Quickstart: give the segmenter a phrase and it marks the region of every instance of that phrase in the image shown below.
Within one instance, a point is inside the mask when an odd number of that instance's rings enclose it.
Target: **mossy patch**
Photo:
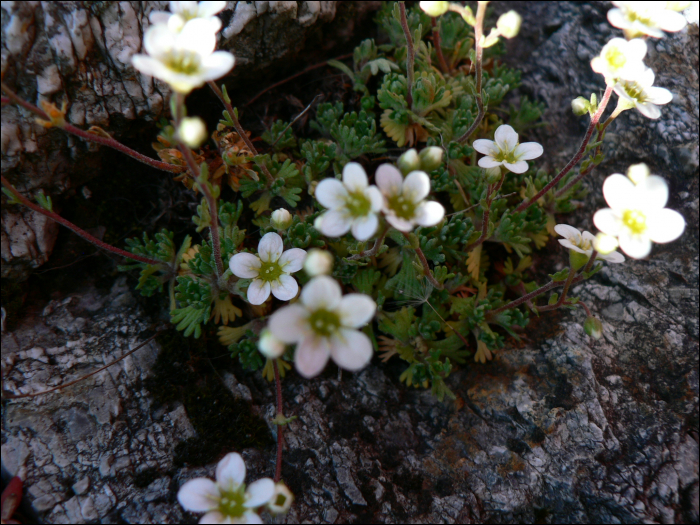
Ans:
[[[241,399],[236,399],[225,386],[209,360],[210,356],[220,356],[221,348],[215,338],[211,338],[212,346],[208,345],[206,335],[200,340],[184,337],[174,329],[160,335],[157,339],[162,348],[151,377],[146,380],[146,386],[158,404],[164,404],[179,400],[183,403],[197,436],[183,441],[175,446],[174,466],[188,465],[199,466],[211,463],[226,453],[250,447],[263,448],[273,443],[267,426],[263,419],[253,413],[249,404]]]

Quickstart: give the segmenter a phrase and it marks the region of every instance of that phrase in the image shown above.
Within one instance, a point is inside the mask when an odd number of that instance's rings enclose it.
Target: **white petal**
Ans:
[[[348,192],[344,185],[339,180],[332,178],[328,178],[321,181],[316,188],[315,192],[315,196],[319,203],[326,208],[330,209],[334,209],[343,207],[348,196]]]
[[[357,371],[365,367],[371,360],[373,353],[372,343],[367,335],[357,330],[351,329],[341,329],[337,335],[332,338],[330,351],[333,359],[338,366],[349,371]]]
[[[576,244],[581,238],[581,232],[576,228],[572,226],[565,224],[557,224],[554,228],[555,232],[561,236],[567,239],[573,239]]]
[[[367,176],[362,166],[358,163],[354,162],[349,162],[344,168],[342,174],[342,179],[343,183],[350,192],[356,192],[365,190],[368,185],[368,181]]]
[[[646,54],[647,50],[647,45],[645,40],[641,38],[635,38],[627,43],[627,46],[625,51],[625,55],[628,61],[637,61],[641,62]],[[641,73],[642,71],[638,72]]]
[[[324,338],[319,338],[315,336],[308,336],[298,345],[294,356],[295,366],[298,372],[305,378],[310,378],[319,374],[325,367],[330,356],[330,350],[328,345],[328,341]]]
[[[635,105],[636,109],[646,117],[652,119],[657,119],[660,117],[661,113],[660,109],[655,105],[650,103],[644,102],[646,103],[636,103]]]
[[[216,484],[212,480],[205,478],[195,478],[185,483],[180,489],[177,496],[179,502],[182,507],[191,512],[205,512],[217,507],[219,503],[220,494]]]
[[[195,18],[187,22],[176,38],[176,46],[178,49],[190,51],[204,57],[212,54],[216,46],[216,26],[213,20],[199,18]]]
[[[675,210],[667,209],[662,209],[653,212],[647,216],[647,229],[646,233],[653,242],[660,243],[667,243],[675,240],[682,235],[685,228],[685,221],[682,215]]]
[[[197,12],[198,8],[198,2],[191,0],[179,0],[181,1],[174,0],[169,1],[169,6],[172,13],[181,14],[187,12]]]
[[[503,165],[503,161],[497,161],[493,158],[489,156],[485,156],[487,157],[483,157],[478,161],[478,165],[483,168],[492,168],[497,167]]]
[[[572,242],[567,239],[558,239],[558,242],[563,246],[568,249],[572,249],[576,247]]]
[[[238,519],[241,521],[231,521],[231,523],[238,523],[252,525],[262,525],[263,523],[262,519],[256,512],[250,511],[246,511],[241,518]]]
[[[384,199],[380,189],[373,185],[368,187],[365,191],[365,196],[370,200],[371,204],[371,211],[376,213],[381,210],[384,204]]]
[[[220,460],[217,466],[216,473],[216,480],[218,485],[224,490],[233,490],[244,482],[246,474],[246,469],[245,464],[240,454],[236,453],[229,453]]]
[[[378,219],[375,213],[368,214],[369,215],[355,219],[352,224],[352,233],[355,238],[360,241],[366,240],[373,236],[377,229],[378,225]]]
[[[141,73],[145,75],[154,77],[162,80],[171,73],[164,64],[158,60],[146,55],[138,54],[133,56],[132,57],[132,65]]]
[[[235,65],[235,59],[234,55],[226,51],[217,51],[202,58],[203,77],[205,81],[214,80],[221,78],[229,72]]]
[[[631,257],[638,259],[646,257],[651,252],[651,242],[649,238],[645,236],[641,236],[637,235],[633,236],[624,232],[619,235],[620,247],[625,253]]]
[[[597,228],[604,233],[614,236],[618,235],[622,229],[623,225],[621,220],[617,213],[611,208],[606,208],[597,211],[594,215],[593,221]]]
[[[498,154],[498,148],[495,143],[496,142],[486,139],[476,139],[472,145],[473,149],[480,153],[491,156]]]
[[[339,237],[345,235],[350,229],[352,224],[352,220],[344,211],[332,209],[320,216],[321,219],[318,228],[320,232],[329,237]]]
[[[155,58],[160,58],[167,54],[175,47],[176,35],[169,30],[166,25],[160,24],[149,27],[144,36],[144,48],[148,54]]]
[[[243,252],[234,255],[230,260],[229,267],[233,274],[240,278],[250,278],[248,279],[257,278],[262,264],[261,260],[256,256],[249,253]]]
[[[403,178],[400,171],[394,166],[390,164],[382,164],[377,169],[375,177],[376,184],[384,195],[389,197],[391,196],[400,194],[403,186]]]
[[[284,274],[279,277],[279,280],[273,281],[270,285],[272,294],[278,299],[284,301],[288,301],[292,299],[297,295],[299,288],[296,280],[289,275]]]
[[[634,197],[635,209],[651,210],[652,209],[663,209],[668,199],[668,186],[665,180],[660,176],[652,175],[645,178],[636,185],[636,191]]]
[[[264,235],[258,245],[258,255],[263,262],[278,262],[284,250],[282,238],[277,233],[271,232]]]
[[[326,276],[317,276],[310,281],[303,289],[301,295],[301,301],[309,310],[313,311],[322,308],[329,310],[334,310],[339,305],[342,295],[342,291],[340,286],[333,278]]]
[[[198,3],[198,11],[197,15],[202,18],[206,18],[211,17],[215,15],[221,11],[226,7],[226,1],[203,1]]]
[[[528,170],[529,166],[527,162],[523,160],[520,160],[515,163],[503,162],[503,166],[504,166],[509,170],[514,173],[519,174],[524,173]]]
[[[665,9],[659,13],[658,18],[654,20],[658,26],[665,31],[670,32],[675,32],[679,31],[685,27],[687,23],[686,18],[680,13]]]
[[[364,326],[374,317],[377,306],[374,300],[369,295],[353,293],[345,295],[341,301],[337,312],[340,316],[341,325],[345,327],[354,328],[358,328]]]
[[[168,20],[172,15],[172,13],[163,11],[152,11],[149,15],[149,20],[152,25],[163,24],[167,24]]]
[[[621,9],[615,8],[608,11],[607,16],[610,24],[614,27],[620,28],[624,28],[628,25],[626,18],[623,14]]]
[[[608,262],[617,264],[625,262],[625,257],[617,251],[615,251],[605,255],[598,255],[597,258],[602,259]]]
[[[591,233],[587,231],[582,232],[582,238],[584,243],[588,242],[588,245],[593,246],[593,244],[596,240],[596,237]]]
[[[408,232],[412,231],[414,227],[414,223],[400,218],[392,214],[386,214],[385,217],[388,222],[392,226],[396,229],[403,232]]]
[[[518,135],[512,127],[508,125],[501,125],[496,131],[494,135],[495,142],[500,150],[504,152],[509,151],[507,152],[513,151],[518,143]]]
[[[514,154],[516,159],[521,160],[531,160],[540,157],[543,153],[543,147],[538,143],[534,142],[520,143],[515,149]]]
[[[257,508],[267,503],[271,499],[275,492],[275,484],[273,480],[269,478],[262,478],[248,485],[246,492],[247,497],[244,506],[250,508]]]
[[[667,89],[659,87],[652,87],[645,88],[646,102],[648,103],[657,104],[661,105],[669,103],[673,100],[673,93]]]
[[[283,272],[290,274],[299,271],[303,266],[307,253],[304,249],[295,248],[284,251],[278,262]]]
[[[428,226],[432,226],[438,224],[443,219],[445,211],[443,206],[439,203],[435,201],[427,201],[422,203],[417,207],[414,220],[418,225],[427,227]]]
[[[409,173],[403,183],[403,195],[409,199],[414,203],[418,203],[427,197],[430,191],[430,179],[426,172],[420,171],[414,171]]]
[[[630,179],[620,174],[614,174],[606,178],[603,185],[603,194],[608,205],[615,210],[624,210],[636,205],[633,201],[633,194],[635,193],[634,184]]]
[[[271,286],[269,281],[264,281],[260,279],[254,279],[249,286],[247,292],[247,297],[250,304],[255,305],[263,304],[269,298]]]
[[[209,525],[222,524],[227,522],[227,517],[217,510],[215,511],[208,512],[199,520],[198,524]]]
[[[285,343],[297,343],[303,339],[308,334],[308,317],[309,313],[306,308],[299,304],[294,304],[279,309],[272,314],[268,323],[268,327],[274,336]]]

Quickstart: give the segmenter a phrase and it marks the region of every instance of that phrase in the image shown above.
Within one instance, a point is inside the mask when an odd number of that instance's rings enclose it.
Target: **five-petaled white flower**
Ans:
[[[591,64],[592,69],[596,72],[603,75],[608,83],[614,83],[617,79],[630,80],[635,80],[644,72],[645,68],[643,60],[647,50],[647,45],[644,40],[637,38],[630,41],[620,38],[613,38],[604,46],[599,56],[592,59]]]
[[[384,197],[383,211],[388,222],[396,229],[403,232],[410,232],[416,225],[425,226],[432,226],[438,223],[443,219],[445,210],[441,204],[435,201],[424,201],[430,191],[430,179],[426,172],[420,171],[414,171],[408,174],[405,179],[397,168],[390,164],[383,164],[378,167],[376,174],[376,182]]]
[[[235,60],[231,53],[224,51],[215,51],[217,25],[210,19],[196,18],[185,23],[179,32],[171,30],[167,24],[155,24],[146,31],[144,38],[144,47],[148,55],[139,54],[132,56],[132,64],[143,74],[158,78],[166,82],[178,93],[186,94],[208,81],[217,79],[223,76],[233,68]]]
[[[578,253],[583,254],[590,258],[594,248],[594,244],[596,241],[596,237],[588,231],[581,232],[576,228],[572,226],[564,224],[558,224],[553,228],[557,233],[565,239],[559,239],[559,243],[565,247]],[[606,253],[598,253],[595,259],[601,259],[613,263],[621,263],[625,261],[624,256],[616,251],[606,251]]]
[[[668,104],[673,98],[673,94],[667,89],[653,86],[655,76],[652,70],[648,68],[635,80],[631,81],[621,80],[615,85],[614,90],[622,99],[626,100],[631,107],[635,107],[645,116],[652,119],[658,119],[661,113],[657,105]]]
[[[341,182],[334,178],[327,178],[320,182],[315,191],[316,198],[320,204],[330,210],[318,217],[314,225],[323,234],[330,237],[338,237],[344,235],[351,230],[354,237],[361,241],[369,239],[376,232],[378,224],[377,214],[381,209],[383,200],[380,192],[375,185],[369,186],[366,173],[360,164],[351,161],[344,167]]]
[[[246,474],[246,468],[242,457],[236,453],[228,453],[218,464],[216,470],[216,482],[206,478],[195,478],[185,483],[180,489],[177,496],[180,505],[190,512],[206,512],[199,523],[238,523],[261,524],[262,520],[255,511],[259,507],[268,504],[276,493],[275,482],[269,478],[263,478],[254,482],[247,487],[243,482]]]
[[[530,142],[518,144],[518,135],[510,125],[501,125],[495,132],[493,141],[486,139],[479,139],[474,141],[472,146],[477,152],[487,155],[479,160],[478,165],[484,168],[493,168],[501,165],[514,173],[520,174],[526,172],[528,168],[527,160],[531,160],[539,157],[544,153],[541,145],[535,142]]]
[[[282,238],[276,233],[272,232],[264,235],[258,244],[258,256],[244,252],[236,254],[230,259],[229,266],[232,273],[241,278],[253,279],[248,289],[247,296],[249,302],[254,305],[260,305],[267,300],[271,292],[277,298],[283,301],[288,301],[295,297],[298,291],[298,285],[295,279],[288,274],[297,272],[302,268],[306,254],[305,250],[297,248],[284,251]]]
[[[623,30],[627,39],[643,35],[647,35],[658,38],[664,37],[664,31],[671,32],[677,32],[684,28],[687,22],[683,15],[668,8],[666,1],[613,1],[614,8],[609,11],[607,16],[610,24]]]
[[[285,343],[297,343],[294,358],[297,371],[307,379],[319,374],[327,364],[330,356],[340,368],[352,371],[360,370],[368,364],[372,356],[372,344],[368,336],[357,329],[367,324],[375,316],[376,304],[369,296],[362,294],[350,294],[343,296],[340,285],[329,276],[316,276],[302,290],[299,302],[279,309],[271,317],[268,326],[273,335]]]
[[[169,2],[170,12],[160,11],[154,11],[150,13],[149,19],[152,24],[166,24],[172,32],[176,32],[180,31],[188,21],[198,18],[210,20],[215,33],[219,31],[221,27],[221,22],[219,18],[214,16],[226,7],[226,1],[204,1],[200,2],[192,1],[171,1]]]
[[[665,243],[675,240],[684,232],[685,221],[681,214],[673,210],[664,208],[668,198],[668,187],[663,178],[653,175],[642,178],[636,183],[621,174],[613,174],[606,179],[603,186],[603,194],[610,208],[601,209],[596,212],[593,219],[597,228],[606,234],[618,237],[621,249],[628,255],[634,258],[642,258],[649,254],[652,242]]]

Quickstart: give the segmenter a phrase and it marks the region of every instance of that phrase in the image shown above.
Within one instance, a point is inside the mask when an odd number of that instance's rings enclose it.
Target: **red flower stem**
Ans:
[[[277,448],[276,465],[274,481],[276,483],[280,481],[282,472],[282,459],[284,436],[284,425],[277,425]],[[277,416],[283,416],[283,404],[281,384],[279,372],[276,358],[272,361],[275,378],[276,390]]]
[[[483,24],[486,8],[486,2],[479,2],[477,7],[476,22],[474,29],[475,33],[476,87],[476,100],[478,108],[478,113],[476,119],[465,133],[456,141],[463,144],[467,140],[480,124],[483,119],[485,112],[482,96],[482,66],[483,50],[482,46]]]
[[[415,51],[413,42],[407,20],[405,4],[404,0],[399,2],[400,18],[400,22],[407,44],[407,94],[406,100],[409,110],[413,107],[412,89],[414,81],[414,69]]]
[[[450,70],[445,59],[441,46],[440,25],[435,17],[431,17],[432,30],[433,34],[433,42],[435,47],[436,53],[440,67],[443,73],[448,73]]]
[[[553,187],[580,161],[584,154],[591,137],[608,103],[613,90],[613,86],[607,86],[607,87],[597,111],[591,118],[590,124],[578,151],[565,167],[559,173],[556,177],[534,196],[530,200],[525,199],[514,211],[521,212],[525,210],[543,196]]]
[[[163,261],[148,258],[125,251],[105,243],[89,234],[74,224],[64,219],[57,214],[47,210],[38,205],[34,204],[21,194],[2,176],[2,185],[6,187],[23,205],[47,217],[71,230],[79,236],[98,247],[124,257],[143,263],[155,265],[168,265]]]
[[[155,160],[131,149],[111,137],[110,138],[80,129],[66,122],[63,125],[57,126],[67,132],[86,140],[110,147],[127,155],[141,162],[157,169],[172,173],[180,173],[185,171],[184,167],[169,164]],[[3,97],[3,103],[11,101],[19,105],[33,113],[42,119],[50,122],[51,118],[41,109],[21,99],[3,83],[2,88],[8,98]]]
[[[423,267],[425,276],[434,288],[438,290],[442,290],[443,286],[436,280],[432,274],[428,265],[428,262],[420,246],[415,247],[411,246],[415,251],[419,258]],[[409,247],[410,245],[409,234],[406,232],[401,232],[406,239],[409,240]]]
[[[564,281],[553,281],[538,289],[523,296],[507,304],[496,309],[486,312],[487,316],[491,317],[506,310],[514,308],[543,294],[550,290],[565,285]],[[571,285],[576,284],[584,280],[584,275],[580,275],[572,279]],[[539,307],[537,311],[543,311]]]
[[[255,157],[259,154],[257,150],[241,125],[232,106],[224,97],[222,92],[218,87],[215,82],[209,80],[208,84],[225,107],[231,118],[234,124],[235,129],[250,151]],[[268,181],[268,186],[274,182],[274,178],[268,169],[264,162],[259,165],[260,166]]]
[[[375,242],[372,248],[364,251],[358,254],[352,255],[351,257],[347,257],[347,260],[359,260],[363,258],[373,256],[377,254],[382,245],[384,239],[386,235],[389,230],[389,226],[386,225]]]
[[[504,181],[506,170],[501,167],[502,174],[500,180],[494,185],[489,185],[486,208],[484,209],[482,219],[482,232],[480,237],[474,242],[465,248],[465,252],[469,252],[484,242],[488,235],[488,230],[490,214],[490,208],[493,201]]]

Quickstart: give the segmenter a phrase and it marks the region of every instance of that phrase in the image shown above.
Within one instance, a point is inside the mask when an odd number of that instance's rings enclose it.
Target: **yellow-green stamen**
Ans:
[[[283,273],[282,269],[276,260],[275,262],[262,262],[258,275],[258,278],[264,281],[268,281],[270,282],[278,280]]]
[[[340,326],[340,318],[336,313],[325,309],[319,309],[312,313],[309,318],[309,323],[312,330],[321,337],[328,337],[335,333]]]
[[[646,223],[646,218],[644,214],[638,210],[625,210],[622,217],[622,220],[626,227],[630,230],[635,234],[640,234],[644,232],[647,228]]]
[[[389,207],[395,214],[398,217],[405,220],[410,220],[414,218],[416,209],[416,204],[411,200],[407,198],[402,194],[400,194],[389,198],[388,201]]]

